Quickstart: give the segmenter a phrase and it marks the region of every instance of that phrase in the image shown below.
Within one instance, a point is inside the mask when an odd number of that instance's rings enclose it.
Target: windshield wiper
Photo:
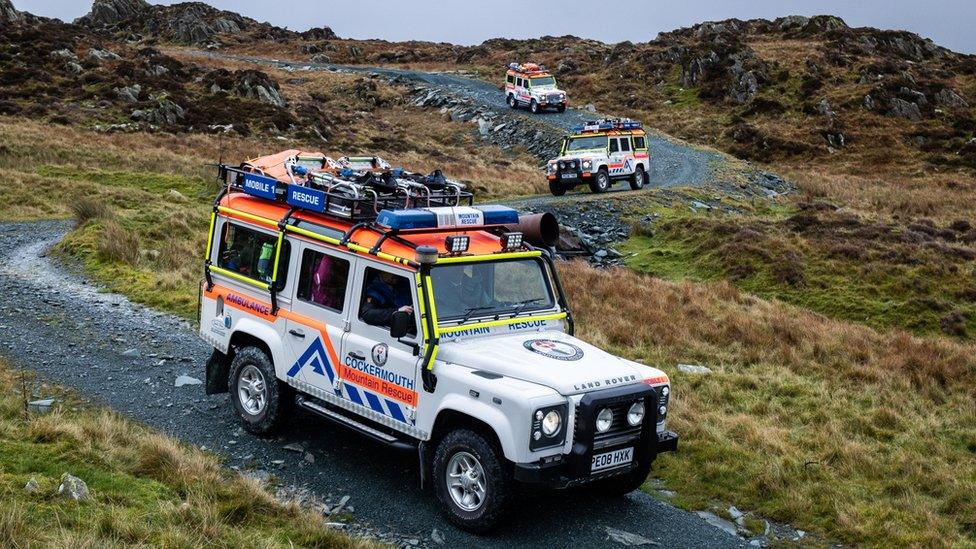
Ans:
[[[468,321],[475,312],[494,309],[494,306],[480,306],[478,307],[472,307],[465,310],[463,314],[463,317],[460,322],[462,324]]]
[[[542,298],[535,298],[531,299],[527,299],[513,304],[514,306],[514,310],[512,313],[512,317],[514,317],[521,313],[524,308],[529,305],[535,303],[542,301]]]

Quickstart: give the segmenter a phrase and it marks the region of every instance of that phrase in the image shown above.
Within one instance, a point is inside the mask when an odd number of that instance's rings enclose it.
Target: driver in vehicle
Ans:
[[[370,325],[385,327],[390,327],[393,314],[397,312],[405,312],[413,316],[412,299],[410,293],[410,286],[407,279],[385,271],[371,271],[371,279],[366,287],[361,313],[361,318]]]

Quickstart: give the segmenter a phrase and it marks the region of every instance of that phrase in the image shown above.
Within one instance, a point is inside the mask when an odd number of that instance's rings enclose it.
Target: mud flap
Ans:
[[[230,362],[229,357],[223,353],[215,349],[212,354],[206,365],[206,376],[205,391],[207,395],[211,395],[228,392],[228,381]]]
[[[428,468],[430,463],[428,443],[422,440],[418,445],[419,470],[420,474],[421,490],[423,490],[429,485],[430,479],[429,480],[430,472]]]

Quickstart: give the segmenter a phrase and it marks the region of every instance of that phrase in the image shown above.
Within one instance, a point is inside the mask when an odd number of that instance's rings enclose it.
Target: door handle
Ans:
[[[305,334],[302,330],[292,329],[288,331],[291,335],[300,338],[305,338]]]
[[[361,353],[353,351],[348,353],[348,357],[358,360],[365,360],[365,355]]]

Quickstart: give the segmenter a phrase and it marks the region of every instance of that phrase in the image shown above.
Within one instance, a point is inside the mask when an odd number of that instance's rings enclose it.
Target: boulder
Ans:
[[[138,103],[139,99],[139,95],[141,92],[141,87],[138,83],[133,85],[125,87],[117,87],[112,89],[120,99],[129,103]]]
[[[118,60],[122,58],[114,53],[110,51],[102,49],[91,48],[88,53],[88,58],[95,62]]]
[[[91,496],[88,488],[86,484],[83,480],[68,473],[64,473],[61,478],[61,482],[56,495],[78,502],[86,502],[91,500]]]
[[[888,105],[889,108],[888,115],[903,118],[913,121],[919,121],[923,118],[918,104],[901,99],[896,97],[889,100]]]
[[[168,99],[156,99],[156,105],[153,109],[136,110],[131,113],[131,119],[157,125],[175,125],[185,117],[185,110],[179,105]]]
[[[817,107],[817,111],[820,115],[832,118],[836,115],[827,99],[825,98],[820,101]]]
[[[944,88],[935,95],[935,102],[941,106],[957,108],[965,108],[969,107],[968,102],[955,91],[949,88]]]

